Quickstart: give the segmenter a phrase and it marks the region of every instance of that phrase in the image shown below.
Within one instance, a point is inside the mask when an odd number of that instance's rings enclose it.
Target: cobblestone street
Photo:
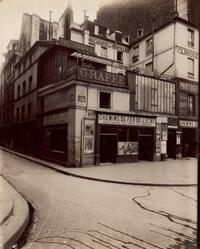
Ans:
[[[132,248],[159,249],[171,249],[176,248],[195,249],[196,227],[196,210],[197,206],[196,187],[163,187],[133,186],[99,182],[91,181],[67,176],[25,159],[18,157],[6,152],[0,151],[1,173],[34,207],[34,221],[24,249],[43,249],[71,248],[84,249],[88,248],[95,249],[107,248],[114,249]]]

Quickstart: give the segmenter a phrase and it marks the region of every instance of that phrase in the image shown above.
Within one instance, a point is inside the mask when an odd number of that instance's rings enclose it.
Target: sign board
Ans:
[[[193,51],[179,46],[177,48],[177,52],[180,54],[184,55],[191,58],[198,59],[199,57],[198,52]]]
[[[90,36],[89,39],[89,43],[92,44],[96,44],[106,48],[110,48],[115,49],[122,52],[129,53],[129,51],[128,47],[117,44],[114,42],[110,42],[106,40],[101,39],[94,37]]]
[[[119,125],[137,126],[155,127],[155,118],[148,117],[132,116],[121,115],[113,114],[98,114],[98,123],[101,124]]]
[[[43,125],[45,126],[50,125],[63,124],[68,122],[68,113],[66,112],[62,113],[59,113],[46,116],[43,119]]]
[[[182,120],[179,121],[181,127],[184,127],[197,128],[198,124],[197,121]]]
[[[83,79],[89,81],[103,83],[111,84],[115,84],[124,86],[126,85],[126,81],[125,76],[117,74],[110,73],[105,71],[96,70],[82,67],[79,67],[78,70],[78,77],[79,79]]]

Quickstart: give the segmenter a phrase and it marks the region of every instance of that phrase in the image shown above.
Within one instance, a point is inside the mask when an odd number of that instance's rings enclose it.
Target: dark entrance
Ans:
[[[153,140],[154,142],[153,135],[149,134],[140,134],[139,137],[139,160],[142,160],[153,161],[153,155],[154,145]]]
[[[116,163],[117,151],[117,135],[115,134],[102,134],[100,137],[100,161],[101,163],[108,162]]]
[[[196,143],[195,145],[196,137],[196,131],[197,130],[193,129],[186,128],[182,130],[182,153],[183,157],[196,157]]]
[[[167,152],[168,158],[176,159],[176,131],[174,130],[168,129],[168,135],[167,148]]]

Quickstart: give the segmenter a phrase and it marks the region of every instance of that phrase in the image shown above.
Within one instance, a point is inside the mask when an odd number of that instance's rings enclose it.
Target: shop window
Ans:
[[[151,37],[150,39],[146,40],[146,56],[148,56],[152,54],[153,45],[153,41]]]
[[[107,59],[107,48],[105,47],[101,47],[101,55],[102,57],[106,57]]]
[[[123,62],[123,52],[119,51],[117,51],[117,61],[122,62]]]
[[[18,85],[17,88],[17,98],[20,98],[20,85]]]
[[[188,77],[190,78],[194,78],[194,59],[188,58]]]
[[[188,46],[190,47],[194,47],[194,31],[190,29],[188,29]]]
[[[107,92],[100,92],[99,95],[99,104],[100,108],[104,108],[109,109],[111,108],[111,93]]]
[[[59,151],[63,152],[67,151],[67,129],[65,128],[60,128],[56,129],[51,129],[50,134],[50,149],[55,151]]]
[[[29,91],[33,90],[32,89],[32,76],[30,76],[29,79]]]
[[[22,86],[22,93],[23,95],[26,94],[26,81],[23,81]]]
[[[195,115],[195,96],[194,95],[190,95],[190,93],[187,97],[187,103],[188,107],[187,105],[188,109],[187,107],[188,111],[188,115]]]

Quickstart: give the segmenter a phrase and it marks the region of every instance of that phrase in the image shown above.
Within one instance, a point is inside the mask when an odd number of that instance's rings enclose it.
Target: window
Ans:
[[[20,98],[20,85],[18,85],[17,88],[17,98]]]
[[[190,78],[194,78],[194,59],[188,58],[188,77]]]
[[[22,115],[22,120],[26,119],[25,118],[25,105],[23,105],[22,108],[22,113],[21,111]]]
[[[194,31],[190,29],[188,29],[188,46],[190,47],[194,47]]]
[[[101,56],[103,57],[107,57],[107,48],[105,47],[101,47]]]
[[[30,76],[29,79],[29,91],[33,90],[32,89],[32,76]]]
[[[139,45],[138,45],[134,47],[133,50],[133,54],[132,61],[133,63],[139,60]]]
[[[54,151],[55,151],[59,152],[57,151],[63,152],[67,151],[67,129],[61,128],[59,128],[55,129],[51,129],[50,132],[50,149]]]
[[[143,35],[143,29],[141,28],[137,30],[137,38],[141,38]]]
[[[32,107],[31,103],[28,103],[27,110],[27,118],[30,119],[31,117],[32,111]]]
[[[148,56],[152,54],[153,45],[153,41],[151,37],[150,39],[146,40],[146,56]]]
[[[16,121],[19,121],[19,115],[20,109],[18,107],[16,110]]]
[[[22,93],[23,95],[26,94],[26,81],[23,81],[22,86]]]
[[[151,61],[149,64],[148,62],[145,66],[145,69],[150,72],[151,71],[152,73],[153,69],[153,63]]]
[[[121,62],[123,61],[123,52],[119,51],[117,51],[117,60]]]
[[[195,96],[193,95],[188,94],[187,99],[187,103],[188,107],[187,105],[188,109],[187,107],[188,111],[188,115],[195,115]]]
[[[111,93],[107,92],[100,92],[100,108],[105,108],[110,109],[111,107]]]

